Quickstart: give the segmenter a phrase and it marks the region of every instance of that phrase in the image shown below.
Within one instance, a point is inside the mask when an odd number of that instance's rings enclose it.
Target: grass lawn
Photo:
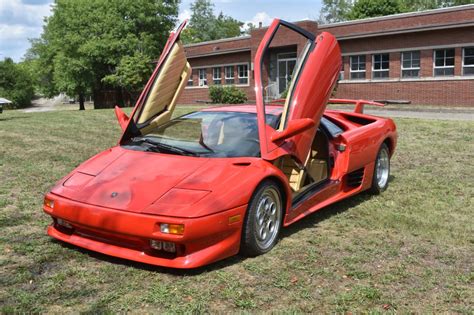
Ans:
[[[392,161],[392,177],[389,189],[379,196],[360,195],[324,209],[284,230],[279,243],[269,254],[250,259],[232,258],[195,271],[178,271],[153,267],[113,258],[63,244],[48,237],[44,231],[51,220],[41,209],[44,194],[54,183],[84,160],[117,142],[120,132],[112,110],[62,111],[39,113],[21,113],[17,111],[5,111],[0,117],[0,312],[115,312],[143,310],[148,312],[225,311],[352,312],[474,313],[474,122],[396,119],[400,136],[398,149]],[[194,109],[186,106],[179,113]]]

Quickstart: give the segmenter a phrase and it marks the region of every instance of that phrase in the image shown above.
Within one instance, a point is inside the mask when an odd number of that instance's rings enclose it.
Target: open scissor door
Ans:
[[[274,160],[284,155],[291,155],[301,163],[305,161],[311,149],[312,141],[329,98],[336,83],[341,66],[341,56],[339,46],[334,36],[328,33],[324,32],[316,36],[293,24],[281,20],[275,19],[269,28],[258,48],[254,63],[255,67],[255,84],[261,157],[267,160]],[[275,105],[272,100],[282,97],[282,93],[285,98],[281,120],[277,130],[268,124],[267,116],[275,111]]]

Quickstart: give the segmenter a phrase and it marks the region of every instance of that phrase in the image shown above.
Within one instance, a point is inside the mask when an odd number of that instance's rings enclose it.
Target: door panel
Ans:
[[[316,130],[338,77],[341,66],[341,56],[339,46],[334,36],[324,32],[316,37],[312,34],[292,24],[277,19],[272,23],[259,46],[255,59],[255,69],[256,95],[261,153],[262,158],[269,160],[274,160],[284,155],[291,155],[300,163],[304,163],[307,159]],[[278,33],[282,31],[283,27],[286,37],[291,32],[293,37],[305,49],[300,49],[300,53],[294,66],[295,70],[289,88],[283,111],[280,127],[276,130],[265,123],[266,112],[270,105],[265,103],[264,88],[262,82],[266,82],[263,74],[268,73],[264,68],[264,60],[269,60],[268,56],[275,42],[279,42]],[[316,126],[285,140],[276,143],[271,141],[272,134],[283,131],[287,128],[288,122],[292,120],[304,119],[308,118],[314,120]]]
[[[176,103],[186,84],[191,74],[192,69],[186,58],[184,47],[180,40],[180,35],[186,24],[186,20],[178,27],[177,31],[171,33],[167,42],[159,59],[156,67],[147,84],[141,94],[136,104],[128,126],[123,135],[122,140],[131,134],[130,130],[138,130],[139,133],[145,134],[158,125],[164,123],[170,119],[176,105]]]

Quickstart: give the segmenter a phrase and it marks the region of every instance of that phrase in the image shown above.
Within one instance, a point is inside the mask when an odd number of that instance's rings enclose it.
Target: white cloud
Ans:
[[[51,2],[47,3],[39,4],[26,4],[19,0],[0,0],[0,23],[5,24],[11,24],[30,25],[41,26],[43,22],[43,17],[51,15]]]
[[[264,27],[270,25],[273,20],[273,19],[268,13],[264,12],[259,12],[250,20],[245,21],[243,26],[241,28],[242,31],[246,31],[248,28],[248,24],[250,23],[254,25],[255,27],[259,27],[259,23],[262,23],[262,27],[263,25]]]
[[[39,37],[42,31],[44,17],[51,15],[51,6],[52,0],[36,1],[29,0],[27,4],[19,0],[0,0],[0,58],[9,57],[13,58],[15,61],[19,61],[30,45],[28,39]]]
[[[248,23],[252,23],[254,25],[258,27],[260,22],[264,25],[262,26],[266,26],[270,25],[273,20],[273,19],[268,13],[264,12],[258,12],[251,20],[247,21],[245,21],[245,27],[246,27]]]
[[[36,32],[36,27],[32,27],[21,25],[10,25],[0,24],[0,42],[3,41],[13,40],[26,37],[28,36],[32,36],[33,35],[31,34]]]
[[[183,11],[179,13],[178,18],[178,19],[180,23],[187,19],[189,20],[191,17],[191,11],[187,9],[183,10]]]

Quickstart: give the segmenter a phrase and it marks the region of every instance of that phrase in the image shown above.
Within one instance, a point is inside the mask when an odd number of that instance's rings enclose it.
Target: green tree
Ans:
[[[20,108],[29,106],[34,95],[34,89],[32,80],[28,72],[20,65],[14,63],[12,59],[7,58],[0,62],[0,96],[8,99],[13,102],[12,107],[15,108]]]
[[[324,0],[324,3],[328,2],[331,5],[326,8],[324,4],[321,13],[323,17],[332,16],[325,11],[336,12],[337,16],[341,16],[347,20],[351,20],[382,16],[400,13],[426,10],[474,3],[474,0],[357,0],[347,12],[338,14],[340,9],[336,2],[341,0]],[[328,21],[332,23],[337,21]]]
[[[405,0],[400,2],[405,11],[409,12],[414,11],[419,11],[447,7],[462,5],[467,4],[473,4],[474,0]]]
[[[38,71],[38,82],[44,94],[51,95],[60,91],[72,96],[79,96],[80,109],[84,109],[84,96],[90,93],[97,95],[104,90],[115,89],[134,94],[143,86],[154,65],[150,61],[158,57],[171,29],[176,25],[179,0],[56,0],[53,6],[53,15],[47,19],[40,39],[32,41],[32,47],[27,55],[29,60],[35,60]],[[98,102],[95,98],[95,106],[99,108]],[[124,76],[134,77],[129,80]],[[135,62],[135,68],[131,62]]]
[[[404,8],[399,1],[393,0],[358,0],[347,15],[348,19],[351,20],[361,19],[373,17],[382,16],[400,13],[404,12]]]
[[[132,95],[143,87],[143,78],[148,78],[151,74],[150,64],[153,62],[150,57],[140,52],[136,52],[133,56],[124,56],[117,67],[115,73],[104,77],[103,82],[115,86],[120,86],[124,88],[126,92]]]
[[[238,36],[242,34],[241,27],[245,24],[229,16],[224,15],[221,11],[216,17],[214,10],[214,4],[209,0],[195,0],[191,5],[192,14],[189,23],[188,27],[184,30],[182,38],[185,43],[194,43]]]
[[[352,7],[352,1],[348,0],[323,0],[322,9],[321,7],[320,16],[318,22],[322,24],[334,23],[343,21],[347,20],[347,16],[350,11]]]

